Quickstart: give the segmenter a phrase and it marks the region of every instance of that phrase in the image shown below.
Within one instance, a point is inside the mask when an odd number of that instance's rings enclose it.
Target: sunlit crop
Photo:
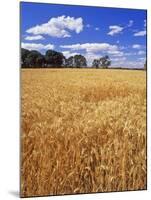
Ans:
[[[81,193],[134,190],[146,189],[146,72],[134,70],[68,69],[22,69],[21,74],[21,194],[23,197],[32,196],[51,195]]]

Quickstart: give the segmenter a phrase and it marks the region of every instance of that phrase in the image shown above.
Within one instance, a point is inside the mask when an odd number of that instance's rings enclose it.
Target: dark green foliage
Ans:
[[[30,52],[25,59],[25,62],[27,66],[35,68],[40,67],[39,65],[38,67],[39,61],[39,57],[40,59],[42,55],[37,51],[33,50],[34,51],[30,51]]]
[[[65,60],[65,66],[68,67],[79,68],[86,67],[87,66],[87,62],[85,57],[81,55],[74,55],[76,56],[72,56]]]
[[[100,66],[103,68],[107,68],[111,65],[111,61],[109,57],[110,56],[105,56],[101,58],[100,59]]]
[[[25,61],[26,58],[30,52],[29,50],[22,48],[21,49],[21,65],[25,67],[27,66],[27,65]]]
[[[102,57],[99,59],[94,59],[92,63],[92,67],[98,68],[102,68],[106,69],[107,68],[111,65],[111,61],[109,57],[110,56],[105,55],[107,56]]]
[[[40,56],[39,54],[36,60],[37,66],[40,67],[45,67],[45,62],[46,64],[45,57],[45,56],[40,54]]]
[[[59,52],[52,50],[48,50],[46,53],[45,57],[46,63],[48,67],[61,67],[63,64],[65,58],[63,54]]]
[[[81,55],[75,55],[74,58],[74,66],[78,68],[86,67],[87,66],[87,62],[85,57]]]
[[[65,59],[65,67],[74,67],[74,57],[72,56],[68,57],[70,58]]]
[[[95,68],[99,68],[99,63],[101,62],[97,59],[94,59],[92,63],[92,67]]]
[[[64,58],[66,57],[60,52],[59,52],[52,50],[47,50],[45,54],[46,55],[43,55],[39,52],[35,50],[30,51],[26,49],[22,48],[21,51],[21,65],[22,67],[31,68],[55,68],[62,67],[80,68],[87,67],[87,62],[86,58],[82,55],[78,54],[79,55],[72,56],[68,58]],[[109,57],[110,56],[105,56],[98,59],[94,59],[92,63],[92,67],[97,68],[107,68],[111,65],[111,61]],[[147,65],[144,65],[144,69],[145,67]]]

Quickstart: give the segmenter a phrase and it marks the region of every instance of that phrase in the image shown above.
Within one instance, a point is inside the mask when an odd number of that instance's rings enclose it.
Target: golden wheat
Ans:
[[[146,71],[124,70],[109,70],[87,69],[22,69],[21,74],[21,96],[22,100],[21,105],[22,114],[21,143],[21,197],[34,196],[51,195],[81,193],[100,192],[134,190],[146,189]]]

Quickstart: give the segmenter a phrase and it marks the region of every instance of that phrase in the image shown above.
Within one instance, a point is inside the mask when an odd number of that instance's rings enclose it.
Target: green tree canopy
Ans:
[[[58,67],[62,66],[63,63],[65,58],[63,54],[59,52],[52,50],[48,50],[46,53],[45,57],[46,61],[46,62],[48,65],[49,66]]]
[[[41,55],[38,51],[34,50],[30,51],[30,52],[25,59],[25,62],[27,66],[32,67],[39,67],[38,64],[40,63],[37,62],[39,57],[41,57]]]
[[[85,57],[82,55],[75,55],[74,58],[74,66],[78,67],[76,68],[86,67],[87,66],[87,62]]]
[[[25,61],[26,58],[30,52],[29,50],[22,48],[21,49],[21,65],[25,67],[27,66],[27,65]]]
[[[102,57],[99,59],[94,59],[92,63],[92,67],[99,68],[107,68],[111,65],[111,61],[109,57],[110,56],[105,55],[107,56]]]

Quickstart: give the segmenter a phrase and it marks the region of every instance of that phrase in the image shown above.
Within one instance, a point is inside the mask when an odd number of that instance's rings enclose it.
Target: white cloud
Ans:
[[[133,20],[129,20],[129,22],[127,26],[128,27],[134,26],[133,25],[134,21]]]
[[[142,55],[146,53],[145,51],[140,50],[139,52],[138,50],[138,55]]]
[[[82,54],[87,60],[87,64],[89,68],[91,66],[94,59],[98,59],[103,56],[108,54],[111,60],[111,67],[118,67],[139,68],[143,68],[144,64],[143,60],[139,60],[133,61],[129,60],[126,56],[126,54],[130,56],[133,55],[135,53],[125,53],[122,51],[120,49],[117,45],[113,45],[106,43],[83,43],[85,44],[80,44],[64,45],[60,46],[61,48],[70,49],[62,52],[66,57],[73,56],[76,54]],[[138,53],[137,53],[134,55],[138,55]],[[139,44],[134,44],[137,45]],[[137,47],[139,46],[134,46]]]
[[[134,36],[145,36],[146,34],[146,30],[142,30],[144,31],[141,31],[134,33]]]
[[[134,32],[134,36],[145,36],[146,34],[146,20],[144,20],[144,30],[140,31],[137,31],[135,34]]]
[[[44,38],[44,37],[40,35],[35,35],[37,36],[27,36],[26,35],[25,40],[31,40],[29,41],[36,40],[43,40]]]
[[[101,53],[100,53],[86,52],[84,55],[87,61],[87,65],[88,67],[91,66],[94,59],[98,59],[103,56]]]
[[[77,54],[81,54],[84,55],[87,60],[88,67],[91,66],[92,63],[94,59],[98,59],[103,56],[108,54],[111,60],[111,67],[119,67],[138,68],[143,68],[144,65],[142,61],[141,60],[133,61],[129,60],[126,56],[130,56],[135,54],[132,52],[126,53],[122,51],[118,45],[112,45],[108,43],[83,43],[85,44],[81,44],[63,45],[59,47],[66,49],[70,49],[68,50],[63,52],[65,56],[69,57],[70,56]],[[135,49],[140,49],[141,45],[137,44],[135,44],[133,45]],[[138,55],[139,50],[135,55]],[[75,51],[77,52],[72,52]]]
[[[63,55],[67,58],[71,57],[69,56],[74,56],[80,53],[68,51],[62,51]]]
[[[134,44],[133,46],[132,44],[132,48],[136,49],[140,49],[141,47],[142,46],[138,44]]]
[[[130,56],[134,54],[130,52],[129,52],[124,53],[125,56]]]
[[[128,61],[127,63],[127,67],[128,66],[131,68],[144,68],[144,62],[142,61]]]
[[[110,32],[109,30],[108,35],[113,36],[117,34],[122,33],[123,30],[127,28],[132,27],[134,22],[133,20],[129,20],[128,24],[127,25],[123,27],[118,25],[113,25],[109,26]]]
[[[60,46],[61,48],[70,49],[70,51],[65,51],[65,54],[69,56],[70,56],[76,52],[72,52],[74,51],[78,51],[75,53],[78,54],[77,52],[80,51],[85,51],[82,54],[86,57],[88,65],[89,66],[90,66],[93,60],[96,59],[97,59],[107,54],[108,55],[111,57],[115,58],[117,57],[118,59],[116,60],[122,59],[126,59],[120,57],[124,57],[124,53],[121,51],[117,45],[113,45],[106,43],[85,43],[83,44],[78,44],[66,45],[62,45]],[[81,52],[80,53],[81,55]]]
[[[113,58],[110,60],[114,62],[114,61],[118,62],[117,61],[119,62],[127,60],[126,59],[126,57],[122,57],[118,58]]]
[[[128,48],[128,46],[120,46],[119,48],[120,50],[124,50]]]
[[[21,46],[21,47],[29,50],[43,50],[54,49],[54,45],[50,44],[44,45],[40,43],[23,43],[22,41]]]
[[[99,27],[96,27],[95,30],[98,31],[100,30]]]
[[[144,58],[139,58],[137,59],[143,62],[145,62],[146,58],[142,57]]]
[[[124,28],[120,26],[116,25],[111,25],[113,26],[109,26],[110,32],[109,30],[108,35],[112,35],[111,36],[118,34],[122,32]]]
[[[83,55],[85,56],[87,60],[88,66],[92,66],[91,65],[94,59],[98,59],[105,55],[103,52],[94,53],[92,52],[88,52],[85,54]],[[122,62],[126,60],[126,57],[122,56],[125,54],[121,53],[123,54],[115,54],[117,55],[113,54],[109,54],[108,52],[108,54],[111,60],[113,66],[114,66],[114,62],[119,61],[117,62]]]
[[[144,68],[144,61],[140,60],[136,61],[122,60],[116,60],[118,61],[113,61],[112,63],[112,67],[116,67],[129,68],[138,68],[136,69],[141,68],[139,69],[143,68]]]
[[[77,18],[72,17],[63,15],[55,18],[51,18],[48,22],[40,25],[37,25],[26,30],[27,33],[31,33],[35,35],[43,34],[48,35],[54,37],[63,38],[67,37],[71,37],[70,31],[74,31],[78,34],[79,33],[83,30],[83,19],[81,17]]]
[[[75,50],[86,50],[86,52],[91,52],[106,51],[116,51],[118,49],[117,45],[111,45],[107,43],[83,43],[85,44],[80,44],[66,45],[62,45],[59,47],[63,48]]]
[[[146,27],[147,23],[145,19],[144,22],[144,27]]]
[[[117,50],[115,51],[108,51],[108,54],[110,54],[115,57],[119,57],[124,56],[124,53],[121,51]]]
[[[135,52],[125,52],[124,55],[127,56],[133,56],[138,54]]]
[[[92,26],[89,24],[87,24],[86,27],[89,28]]]

